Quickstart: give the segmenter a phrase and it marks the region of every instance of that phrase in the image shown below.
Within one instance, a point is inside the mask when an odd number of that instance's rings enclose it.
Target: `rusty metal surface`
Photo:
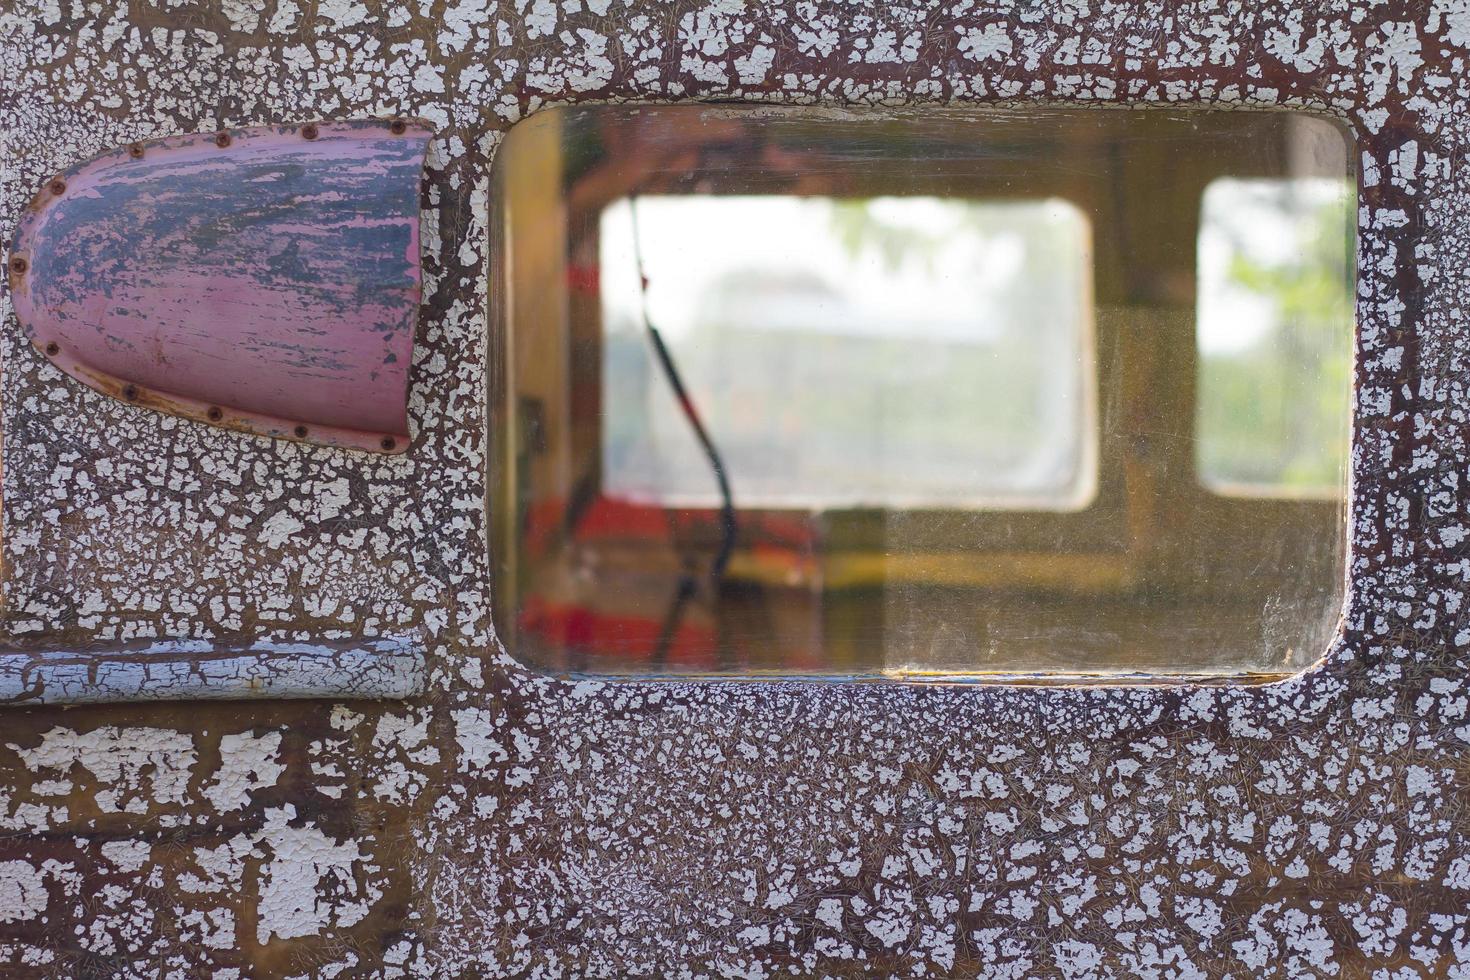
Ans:
[[[129,143],[47,179],[22,216],[8,259],[12,304],[31,341],[62,371],[101,392],[147,407],[226,427],[277,437],[397,453],[407,447],[407,383],[421,290],[418,211],[422,159],[431,132],[423,122],[385,119],[249,128]]]
[[[357,0],[62,5],[26,0],[0,11],[0,110],[6,145],[1,226],[9,228],[45,179],[108,147],[158,135],[335,115],[413,114],[435,124],[424,204],[426,313],[413,378],[414,458],[319,452],[284,441],[244,440],[113,401],[62,380],[6,314],[3,413],[6,625],[14,635],[75,640],[253,633],[289,640],[324,628],[369,635],[422,626],[431,650],[426,694],[404,704],[291,703],[21,709],[0,718],[0,957],[9,976],[196,976],[1456,976],[1470,967],[1470,649],[1467,284],[1470,9],[1457,0],[1381,4],[1104,0],[1086,3],[672,3],[662,6],[448,3],[387,9]],[[501,130],[543,105],[568,101],[697,98],[832,104],[1031,101],[1311,108],[1344,118],[1361,142],[1359,333],[1347,622],[1342,639],[1311,674],[1259,688],[971,689],[561,682],[533,676],[499,650],[487,608],[485,387],[494,363],[482,320],[494,231],[485,222],[486,171]]]

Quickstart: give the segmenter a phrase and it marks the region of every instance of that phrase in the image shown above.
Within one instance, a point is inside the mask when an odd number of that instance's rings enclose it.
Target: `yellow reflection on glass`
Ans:
[[[1274,676],[1304,667],[1326,649],[1341,601],[1352,285],[1350,149],[1336,125],[1292,114],[1053,109],[841,112],[672,106],[566,108],[537,114],[510,131],[495,162],[493,530],[496,622],[511,653],[536,668],[566,674],[848,675],[899,678]]]

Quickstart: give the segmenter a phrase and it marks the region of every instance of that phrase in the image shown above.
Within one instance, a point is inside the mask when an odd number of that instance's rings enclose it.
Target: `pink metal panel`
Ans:
[[[30,338],[61,370],[100,392],[170,413],[269,436],[397,453],[407,445],[407,385],[421,292],[419,252],[419,189],[429,127],[416,120],[362,120],[254,128],[170,138],[111,150],[48,181],[22,216],[8,266],[14,306]]]

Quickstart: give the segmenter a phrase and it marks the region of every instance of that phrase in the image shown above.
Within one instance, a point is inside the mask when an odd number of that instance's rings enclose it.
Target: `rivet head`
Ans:
[[[390,132],[395,135],[401,135],[405,133],[407,128],[406,122],[401,119],[395,119],[390,122],[389,127]]]
[[[380,442],[380,446],[385,451],[393,451],[396,447],[396,440],[391,437],[384,437]]]
[[[128,150],[129,156],[134,159],[140,159],[144,156],[145,150],[143,144],[135,142],[129,145]]]
[[[304,425],[297,425],[294,430],[294,435],[298,438],[305,438],[308,434],[308,428]]]
[[[28,271],[29,265],[28,261],[24,256],[18,255],[13,255],[9,261],[9,268],[11,272],[19,275],[23,275]]]
[[[128,384],[122,390],[122,395],[125,400],[129,401],[133,401],[137,399],[139,393],[136,385]]]
[[[44,349],[46,354],[49,356],[54,357],[60,352],[59,344],[53,341],[46,344]]]
[[[62,196],[66,191],[67,185],[64,179],[57,177],[48,182],[47,188],[53,196]]]
[[[214,142],[217,147],[224,148],[229,146],[233,140],[229,132],[221,131],[214,136]]]
[[[309,140],[313,140],[317,138],[319,134],[318,126],[313,123],[307,123],[301,127],[300,132],[303,138]]]
[[[217,422],[223,418],[223,410],[217,406],[212,406],[207,411],[206,415],[210,421]]]

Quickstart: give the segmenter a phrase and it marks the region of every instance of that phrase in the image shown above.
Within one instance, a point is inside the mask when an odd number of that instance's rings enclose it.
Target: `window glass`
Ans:
[[[1216,492],[1332,496],[1340,487],[1345,464],[1350,404],[1351,334],[1353,266],[1352,219],[1355,209],[1352,185],[1345,180],[1319,177],[1218,179],[1205,190],[1199,239],[1197,457],[1201,478]]]
[[[564,676],[834,676],[901,680],[1280,677],[1320,658],[1337,626],[1344,578],[1348,364],[1351,334],[1350,144],[1338,124],[1293,113],[1051,108],[840,111],[687,105],[566,107],[535,114],[509,131],[494,160],[490,481],[497,627],[508,649],[526,665]]]
[[[620,200],[602,213],[599,238],[603,324],[603,493],[636,502],[714,506],[719,488],[647,338],[644,315],[654,322],[718,444],[736,497],[744,507],[949,506],[963,508],[1022,506],[1061,511],[1083,506],[1092,490],[1089,253],[1087,219],[1064,200],[995,203],[927,197],[836,199],[828,197],[667,195]]]

